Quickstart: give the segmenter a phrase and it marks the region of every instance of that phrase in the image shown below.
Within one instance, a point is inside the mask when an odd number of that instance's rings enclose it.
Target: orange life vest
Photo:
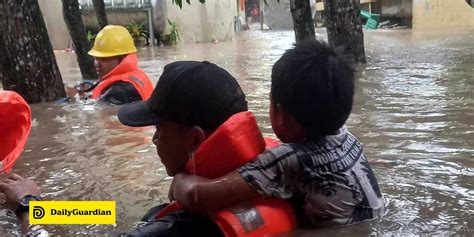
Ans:
[[[127,82],[133,85],[141,96],[142,100],[146,100],[150,97],[153,90],[153,86],[150,80],[146,74],[137,66],[138,60],[136,54],[132,53],[127,55],[114,69],[107,74],[101,78],[99,84],[92,90],[92,94],[91,98],[96,99],[100,97],[104,90],[113,84],[120,81]]]
[[[275,146],[279,143],[269,138],[264,139],[261,134],[254,116],[251,112],[242,112],[232,116],[204,141],[199,147],[194,156],[194,159],[187,163],[186,170],[190,173],[208,178],[215,178],[220,177],[232,171],[255,158],[259,154],[265,151],[266,139],[271,146]],[[288,232],[296,227],[296,220],[292,208],[289,203],[279,199],[259,197],[248,202],[240,203],[234,206],[215,212],[209,214],[215,223],[219,225],[225,236],[238,236],[253,237]],[[162,217],[168,213],[182,209],[180,204],[176,202],[172,202],[156,216],[157,219]]]
[[[0,174],[6,172],[10,172],[14,164],[19,157],[26,143],[31,127],[31,112],[30,108],[24,99],[18,94],[12,91],[0,91],[0,166]]]

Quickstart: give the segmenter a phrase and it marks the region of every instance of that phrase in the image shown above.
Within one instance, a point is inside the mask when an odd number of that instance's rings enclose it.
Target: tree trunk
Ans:
[[[315,39],[315,29],[314,21],[311,15],[311,8],[309,0],[290,0],[290,8],[292,16],[295,34],[296,43],[308,39]]]
[[[94,66],[94,61],[93,57],[87,54],[91,47],[90,43],[87,39],[87,35],[85,29],[83,25],[81,13],[79,8],[79,4],[77,0],[62,0],[63,6],[63,16],[73,42],[76,55],[77,59],[80,69],[82,77],[86,79],[97,79],[97,73]]]
[[[339,0],[335,1],[331,0],[325,0],[324,3],[326,20],[328,39],[329,44],[334,47],[344,47],[353,55],[356,62],[365,63],[366,61],[364,46],[364,37],[361,23],[359,19],[360,7],[360,0]]]
[[[0,4],[0,50],[1,54],[0,61],[0,79],[5,90],[12,90],[21,94],[28,103],[36,103],[49,101],[53,101],[66,96],[64,86],[52,47],[38,2],[35,0],[2,0]]]
[[[93,0],[93,4],[96,14],[98,22],[99,25],[101,29],[108,25],[107,15],[106,14],[104,0]]]

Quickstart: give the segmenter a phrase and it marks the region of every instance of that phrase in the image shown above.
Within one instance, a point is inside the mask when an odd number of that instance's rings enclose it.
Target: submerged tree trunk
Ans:
[[[293,21],[296,43],[308,39],[315,39],[315,28],[314,21],[311,14],[311,8],[309,0],[290,0],[290,8]]]
[[[104,0],[93,0],[93,4],[95,12],[97,17],[98,23],[101,29],[108,25],[107,15],[106,14]]]
[[[28,103],[36,103],[49,101],[53,101],[66,96],[64,86],[52,47],[38,2],[35,0],[2,0],[0,4],[0,51],[2,54],[0,58],[0,79],[5,90],[12,90],[17,92],[23,96]]]
[[[335,1],[331,0],[325,0],[324,2],[328,39],[329,44],[334,47],[344,47],[353,55],[356,62],[365,63],[366,61],[364,46],[364,37],[361,23],[359,19],[360,7],[360,0],[339,0]]]
[[[62,0],[63,6],[63,16],[73,42],[78,64],[79,64],[80,69],[82,77],[86,79],[97,79],[97,73],[94,66],[94,61],[93,57],[87,54],[91,47],[90,43],[87,39],[87,35],[84,28],[78,1],[76,0]]]

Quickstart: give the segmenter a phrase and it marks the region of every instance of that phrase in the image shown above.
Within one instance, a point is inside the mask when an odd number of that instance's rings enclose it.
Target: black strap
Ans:
[[[82,93],[89,92],[93,90],[100,84],[102,80],[100,80],[94,84],[89,88],[84,90],[82,90],[80,86],[85,83],[87,82],[84,82],[80,83],[77,87],[76,85],[76,90],[80,93]]]

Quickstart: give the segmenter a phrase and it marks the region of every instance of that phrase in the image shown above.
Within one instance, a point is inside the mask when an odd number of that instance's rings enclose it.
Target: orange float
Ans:
[[[0,91],[0,158],[1,164],[0,169],[0,173],[5,173],[10,172],[14,164],[22,152],[27,140],[31,126],[31,110],[28,104],[20,95],[12,91]]]

